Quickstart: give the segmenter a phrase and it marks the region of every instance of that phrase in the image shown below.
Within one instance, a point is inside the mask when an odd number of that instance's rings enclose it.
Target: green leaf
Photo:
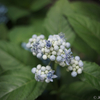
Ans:
[[[88,62],[84,62],[84,66],[83,73],[84,74],[80,75],[80,79],[86,82],[92,86],[94,88],[98,90],[100,90],[100,66],[95,63]]]
[[[35,57],[28,51],[22,49],[15,44],[6,42],[4,41],[0,41],[0,56],[1,54],[0,59],[0,63],[4,70],[7,69],[13,69],[17,68],[15,67],[20,68],[20,64],[22,66],[26,65],[30,65],[30,66],[34,67],[41,61],[39,60]],[[14,63],[15,62],[17,63]]]
[[[34,28],[34,32],[38,32],[43,34],[43,30],[44,32],[43,28],[44,16],[43,16],[39,14],[39,15],[34,16],[34,18],[32,18],[31,17],[30,22]],[[45,32],[44,35],[46,34]]]
[[[6,40],[8,36],[8,35],[7,32],[8,34],[7,26],[6,28],[5,24],[0,24],[0,39]]]
[[[62,93],[61,98],[63,98],[63,100],[66,100],[65,98],[67,98],[67,100],[72,100],[76,99],[74,100],[94,100],[93,96],[94,98],[94,96],[98,96],[100,93],[99,91],[97,91],[89,85],[83,82],[77,82],[79,81],[75,82],[64,88],[61,93]]]
[[[40,82],[36,82],[36,79],[35,81],[34,76],[31,71],[31,67],[30,66],[26,66],[23,62],[22,63],[18,57],[17,59],[17,55],[21,58],[28,57],[22,54],[24,53],[21,51],[17,51],[17,49],[13,46],[10,45],[10,43],[2,42],[0,42],[0,62],[1,66],[3,69],[2,73],[1,71],[0,80],[0,100],[34,100],[42,93],[46,86],[46,83]],[[35,67],[35,60],[34,58],[34,63],[33,67]],[[11,52],[8,50],[11,50],[12,48],[12,55]],[[4,46],[3,48],[1,45],[2,43]]]
[[[79,80],[79,78],[77,77],[72,77],[70,72],[66,71],[66,68],[60,68],[61,74],[61,84],[66,84],[66,86],[74,82]]]
[[[18,26],[20,27],[16,27],[12,29],[9,33],[9,35],[10,41],[15,43],[18,44],[22,42],[28,42],[29,38],[31,38],[34,33],[34,30],[33,26]],[[38,33],[35,32],[37,35]]]
[[[69,12],[72,10],[64,8],[69,5],[67,1],[65,0],[61,0],[57,1],[55,5],[52,7],[51,8],[47,15],[47,16],[44,23],[45,33],[49,34],[47,35],[52,34],[57,34],[61,32],[65,33],[65,37],[68,39],[66,40],[72,43],[75,37],[75,35],[71,27],[70,26],[69,21],[68,23],[67,17],[66,19],[63,15],[63,11],[66,9],[67,12]]]
[[[14,6],[9,6],[8,9],[8,17],[14,22],[18,19],[28,15],[30,14],[30,12],[24,9],[18,8]]]
[[[27,66],[22,66],[24,67],[17,69],[19,68],[12,70],[8,70],[3,72],[0,77],[0,100],[34,100],[42,93],[46,86],[46,83],[42,82],[36,82],[35,78],[34,80],[34,76],[31,72],[31,69]]]
[[[95,51],[81,38],[80,38],[77,34],[74,42],[72,46],[81,53],[83,53],[87,56],[91,58],[91,56],[94,60],[97,55]]]
[[[68,14],[66,15],[68,18],[70,23],[74,29],[75,31],[78,35],[79,36],[93,49],[100,54],[100,42],[99,44],[100,40],[100,23],[94,20],[92,20],[84,16],[75,14]]]
[[[49,0],[43,0],[41,3],[40,0],[34,0],[31,4],[30,9],[33,11],[38,11],[39,10],[48,4],[52,2]]]
[[[70,3],[70,5],[73,11],[76,13],[87,16],[90,18],[97,20],[99,20],[100,22],[100,13],[99,15],[100,10],[100,6],[99,5],[94,3],[81,2],[77,1],[79,2],[74,2]]]

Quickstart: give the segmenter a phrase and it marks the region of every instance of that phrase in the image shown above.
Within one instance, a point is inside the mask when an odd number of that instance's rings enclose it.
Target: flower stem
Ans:
[[[51,63],[51,61],[50,61],[48,65],[52,64]]]

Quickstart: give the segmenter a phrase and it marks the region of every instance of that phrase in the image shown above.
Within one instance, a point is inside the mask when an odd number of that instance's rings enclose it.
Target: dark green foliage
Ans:
[[[97,99],[100,95],[100,55],[100,4],[85,2],[78,1],[72,2],[67,1],[69,0],[57,0],[59,1],[53,0],[0,0],[0,3],[5,4],[8,9],[7,15],[9,19],[8,23],[0,23],[0,100],[42,100],[40,99],[47,100],[99,100]],[[75,55],[79,55],[82,60],[84,60],[84,66],[83,73],[75,78],[72,77],[70,72],[66,72],[66,68],[61,68],[60,66],[60,77],[56,80],[55,78],[54,82],[47,85],[45,82],[38,82],[34,79],[34,75],[32,74],[31,69],[37,65],[42,63],[40,60],[35,57],[28,51],[24,50],[21,46],[22,41],[27,43],[29,39],[33,34],[37,34],[38,35],[43,34],[47,37],[51,34],[57,34],[61,32],[65,33],[65,38],[67,38],[67,41],[71,43],[72,47],[72,50]],[[96,98],[93,97],[95,96]]]
[[[29,52],[25,52],[27,51],[21,49],[16,45],[1,41],[0,44],[0,62],[2,70],[0,73],[0,100],[28,100],[26,99],[32,100],[38,97],[42,92],[46,86],[46,83],[42,83],[36,82],[35,78],[34,80],[34,76],[31,72],[31,68],[35,66],[36,66],[37,62],[39,62],[40,61],[35,58],[31,56],[30,58],[29,56]],[[23,58],[23,59],[20,58],[24,57]],[[32,60],[32,62],[29,61]],[[31,65],[33,66],[28,66]]]
[[[66,19],[63,15],[63,11],[65,11],[65,7],[68,6],[67,1],[65,0],[59,0],[49,11],[46,18],[45,19],[44,25],[45,29],[45,33],[52,34],[57,34],[61,32],[65,33],[65,34],[67,41],[70,41],[68,42],[72,43],[75,37],[75,35],[71,27],[70,28],[70,24],[67,19],[67,17]],[[68,8],[68,13],[70,11]]]

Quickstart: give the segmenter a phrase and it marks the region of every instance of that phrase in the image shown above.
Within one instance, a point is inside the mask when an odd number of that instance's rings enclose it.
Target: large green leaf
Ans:
[[[74,29],[77,34],[92,48],[97,52],[100,54],[100,42],[99,44],[100,40],[100,23],[94,20],[92,20],[84,16],[76,14],[66,14],[66,15],[68,18],[70,23]]]
[[[44,35],[47,33],[42,32],[44,31],[43,28],[43,24],[45,16],[43,16],[40,14],[39,14],[35,16],[30,19],[30,23],[34,28],[34,32],[38,32],[43,34],[44,33]]]
[[[67,17],[66,19],[63,15],[63,13],[66,9],[67,12],[69,12],[73,11],[68,8],[69,4],[66,0],[60,0],[56,2],[56,4],[52,7],[51,8],[47,15],[47,16],[44,23],[45,31],[45,33],[49,34],[47,35],[52,34],[57,34],[61,32],[65,33],[65,35],[67,39],[67,41],[71,42],[72,43],[75,37],[75,35],[71,27],[70,26],[69,21],[68,23]]]
[[[18,51],[18,49],[17,49],[12,45],[11,47],[10,43],[8,43],[9,45],[5,42],[0,42],[0,63],[3,70],[0,74],[0,100],[34,100],[42,93],[46,86],[46,83],[40,82],[36,82],[35,78],[34,80],[34,76],[31,72],[31,67],[29,66],[27,66],[22,62],[21,61],[16,55],[17,55],[22,59],[28,56],[22,55],[23,53],[22,51]],[[33,67],[35,67],[35,60],[34,58],[34,63]],[[1,45],[2,44],[6,47],[2,47]],[[12,55],[11,52],[8,50],[11,50],[12,48]],[[10,44],[10,47],[7,46],[9,46]]]
[[[84,62],[84,67],[83,74],[80,76],[79,76],[81,80],[85,81],[86,82],[96,89],[99,90],[100,90],[100,65],[99,67],[96,63],[88,62]]]
[[[16,27],[12,29],[9,33],[9,35],[10,41],[18,44],[22,42],[28,42],[29,38],[31,38],[34,33],[34,29],[33,26],[18,26],[20,27]]]
[[[21,18],[30,14],[30,12],[24,9],[19,8],[14,6],[9,6],[8,9],[8,16],[11,20],[15,22],[17,19]]]
[[[74,2],[70,3],[70,5],[73,11],[76,13],[87,16],[90,18],[97,20],[99,20],[100,22],[100,12],[99,14],[100,10],[100,6],[99,5],[94,3],[81,2],[77,1],[79,2]]]
[[[39,60],[35,57],[29,52],[25,50],[22,49],[15,44],[6,42],[4,41],[0,41],[0,56],[1,54],[0,59],[0,63],[3,67],[4,65],[3,69],[13,69],[17,67],[20,67],[20,64],[22,67],[23,63],[25,65],[29,65],[33,67],[37,65],[40,61],[41,60]],[[13,62],[17,61],[16,62],[16,63]],[[11,63],[13,64],[10,64]]]
[[[51,2],[50,0],[43,0],[41,3],[40,0],[34,0],[31,4],[30,9],[34,11],[38,11],[39,10]]]
[[[67,100],[75,100],[73,99],[78,100],[94,100],[94,96],[98,97],[98,96],[100,93],[99,91],[97,91],[88,84],[87,84],[83,82],[75,82],[66,87],[62,88],[61,94],[62,92],[61,96],[62,100],[66,100],[67,97]]]
[[[5,24],[0,24],[0,39],[7,39],[8,35],[7,32],[8,34],[7,26],[6,28]]]
[[[89,57],[90,58],[95,60],[95,58],[96,58],[98,54],[87,44],[84,40],[77,35],[76,36],[75,40],[72,46],[81,53],[82,53]]]

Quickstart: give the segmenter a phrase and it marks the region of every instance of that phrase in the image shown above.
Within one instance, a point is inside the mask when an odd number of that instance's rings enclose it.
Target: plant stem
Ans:
[[[57,78],[54,82],[54,86],[53,86],[57,92],[58,90],[59,90]],[[57,63],[53,62],[51,63],[53,63],[53,67],[56,72],[57,69]],[[56,100],[59,100],[59,97],[58,92],[56,95]]]
[[[51,61],[50,61],[48,65],[52,64],[51,63]]]

